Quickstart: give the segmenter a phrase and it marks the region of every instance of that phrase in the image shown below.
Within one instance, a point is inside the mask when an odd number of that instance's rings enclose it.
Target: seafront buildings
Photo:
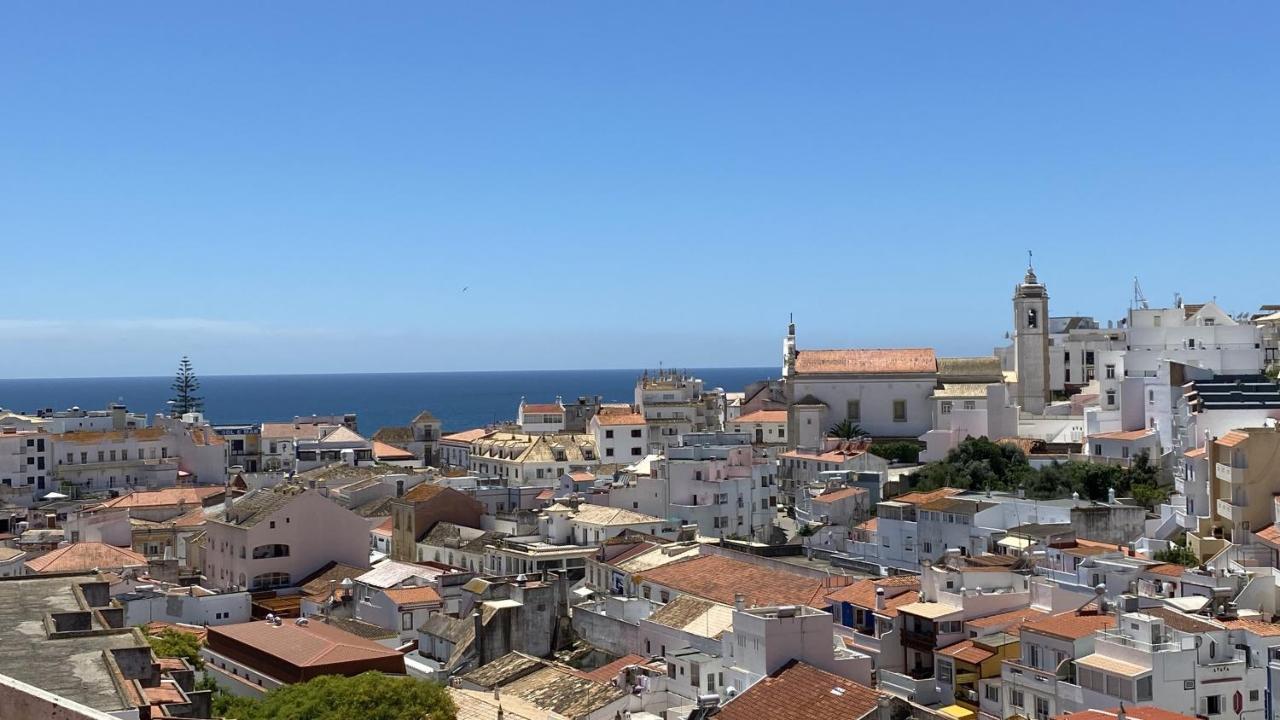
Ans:
[[[786,327],[777,375],[743,388],[711,388],[693,373],[667,368],[640,373],[630,397],[525,397],[511,403],[511,422],[454,428],[424,409],[399,426],[364,429],[353,414],[286,417],[219,425],[199,414],[143,416],[118,403],[105,408],[0,412],[0,634],[0,716],[69,718],[212,717],[211,695],[194,682],[202,676],[224,692],[253,697],[325,674],[385,673],[445,682],[464,718],[737,718],[1278,718],[1274,689],[1280,679],[1280,429],[1280,387],[1275,382],[1278,305],[1236,315],[1212,302],[1152,307],[1139,295],[1118,321],[1052,314],[1051,275],[1029,267],[1012,282],[1008,344],[978,357],[942,357],[932,348],[809,348],[796,321]],[[187,660],[155,657],[146,636],[172,627],[200,639],[202,670]]]

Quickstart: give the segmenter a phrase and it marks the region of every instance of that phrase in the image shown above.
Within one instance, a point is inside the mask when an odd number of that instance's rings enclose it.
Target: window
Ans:
[[[1105,367],[1105,375],[1106,379],[1115,379],[1116,375],[1115,376],[1116,366],[1113,364],[1107,364]]]
[[[642,456],[642,448],[638,447],[633,447],[631,450],[631,456]]]
[[[1032,667],[1036,668],[1040,668],[1040,646],[1033,644],[1027,644],[1027,664]]]
[[[963,402],[963,410],[972,410],[976,409],[976,401],[971,400],[967,400]]]
[[[1086,351],[1084,363],[1088,366],[1094,365],[1095,359],[1094,351]]]
[[[846,417],[853,422],[861,421],[860,404],[860,400],[847,400]]]
[[[1222,695],[1212,695],[1206,697],[1206,711],[1208,715],[1217,715],[1222,713]]]
[[[607,457],[611,457],[614,456],[614,448],[610,447],[606,448],[606,452],[605,453]]]
[[[1152,676],[1147,676],[1137,680],[1136,685],[1136,701],[1152,701]]]
[[[1113,390],[1108,390],[1106,393],[1106,404],[1109,406],[1114,406],[1116,403],[1116,392]]]
[[[1070,351],[1064,351],[1063,355],[1063,359],[1064,365],[1069,364],[1071,359],[1071,355]]]
[[[1026,320],[1027,318],[1027,327],[1033,329],[1038,327],[1038,311],[1033,308],[1028,310]]]
[[[1035,714],[1036,718],[1042,718],[1046,720],[1050,715],[1049,702],[1047,698],[1036,696],[1035,699]]]
[[[641,429],[632,429],[631,432],[631,438],[639,438],[643,435]]]
[[[1154,390],[1150,389],[1148,391],[1148,404],[1154,404]]]
[[[1102,455],[1102,445],[1099,443],[1095,443],[1093,446],[1094,451],[1093,454],[1100,456]]]
[[[402,614],[402,630],[413,630],[413,612],[406,612]]]
[[[1259,690],[1255,689],[1249,691],[1249,699],[1252,703],[1258,701],[1259,697]]]
[[[905,422],[907,419],[907,408],[905,400],[893,400],[893,422]]]
[[[939,681],[946,684],[951,684],[953,676],[951,663],[947,661],[939,661],[937,665],[937,676]]]
[[[1071,373],[1070,368],[1064,368],[1064,382],[1071,383]]]
[[[1024,696],[1022,690],[1010,689],[1010,705],[1014,707],[1020,708],[1024,707]]]
[[[1122,449],[1122,458],[1125,459],[1129,458],[1130,452],[1130,448],[1125,445]]]
[[[950,414],[952,410],[952,401],[942,401],[940,404],[940,413],[944,415]]]
[[[992,683],[984,686],[984,695],[986,700],[993,702],[999,702],[999,685]]]
[[[614,431],[610,429],[605,431],[605,438],[610,439],[614,438]]]
[[[283,557],[288,557],[290,554],[290,549],[288,545],[284,544],[269,544],[257,546],[253,550],[253,559],[265,559]]]

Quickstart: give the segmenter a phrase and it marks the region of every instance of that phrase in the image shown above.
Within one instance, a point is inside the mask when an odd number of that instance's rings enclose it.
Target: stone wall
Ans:
[[[592,646],[618,656],[636,652],[639,646],[638,625],[611,618],[582,607],[575,607],[572,616],[572,627],[581,639]]]

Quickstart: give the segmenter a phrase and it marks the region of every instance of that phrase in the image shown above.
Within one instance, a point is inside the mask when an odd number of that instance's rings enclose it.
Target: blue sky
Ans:
[[[931,346],[950,354],[989,352],[1008,328],[1010,294],[1032,247],[1055,314],[1123,315],[1135,273],[1154,303],[1215,297],[1233,313],[1280,300],[1275,265],[1280,207],[1280,6],[1272,4],[705,2],[58,3],[38,0],[0,4],[0,228],[8,293],[0,312],[0,377],[167,374],[184,352],[206,373],[439,370],[776,364],[788,312],[795,312],[803,346]]]

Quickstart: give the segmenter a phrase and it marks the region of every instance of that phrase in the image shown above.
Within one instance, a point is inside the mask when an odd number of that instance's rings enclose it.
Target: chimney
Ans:
[[[884,587],[876,587],[875,610],[884,610],[886,600]]]
[[[745,595],[739,593],[734,595],[734,600],[735,610],[739,612],[743,611],[745,608]]]
[[[484,656],[483,629],[483,623],[480,611],[473,611],[472,616],[474,627],[474,645],[477,661],[477,666],[483,665],[487,662]]]
[[[400,479],[395,482],[396,490],[396,497],[402,497],[404,494],[404,479]]]

